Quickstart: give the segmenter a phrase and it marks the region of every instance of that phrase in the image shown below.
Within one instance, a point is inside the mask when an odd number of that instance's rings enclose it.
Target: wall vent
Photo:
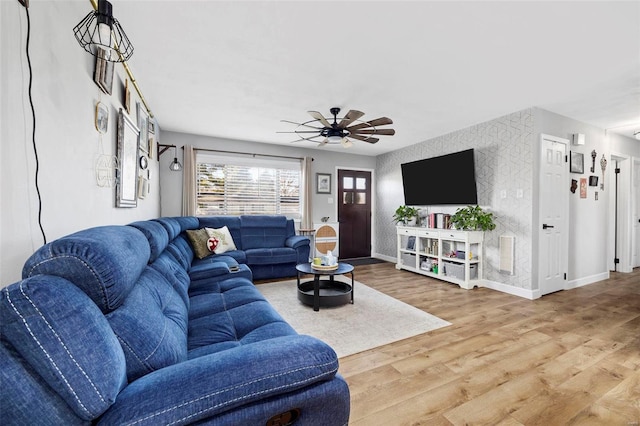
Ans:
[[[500,236],[499,245],[499,251],[500,255],[499,264],[499,268],[500,272],[509,274],[510,275],[514,275],[515,271],[515,236],[508,236],[504,235]]]

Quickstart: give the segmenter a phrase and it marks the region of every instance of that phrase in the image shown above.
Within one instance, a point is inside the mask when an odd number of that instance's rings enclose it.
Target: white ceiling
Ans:
[[[289,145],[296,135],[276,134],[296,127],[279,120],[309,121],[308,110],[318,110],[328,117],[331,106],[364,111],[366,120],[386,116],[394,120],[395,136],[382,136],[376,145],[355,141],[350,153],[378,155],[526,108],[536,106],[606,129],[632,136],[634,130],[640,130],[640,1],[577,2],[342,1],[154,1],[112,0],[114,14],[136,47],[129,64],[162,129],[227,138]],[[317,145],[304,141],[295,146],[313,148]],[[320,148],[342,150],[339,145]]]

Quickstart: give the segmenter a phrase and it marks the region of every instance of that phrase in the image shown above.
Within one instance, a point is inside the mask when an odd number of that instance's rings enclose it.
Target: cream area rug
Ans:
[[[349,303],[338,307],[322,308],[317,312],[313,311],[313,307],[301,303],[297,297],[296,280],[259,284],[257,288],[282,316],[298,333],[314,336],[330,345],[340,358],[434,330],[452,324],[439,318],[384,294],[361,283],[355,281],[354,304]]]

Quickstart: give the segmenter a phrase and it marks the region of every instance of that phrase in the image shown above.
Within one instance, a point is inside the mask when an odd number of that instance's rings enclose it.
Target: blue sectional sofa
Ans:
[[[315,338],[298,334],[266,301],[250,280],[252,268],[257,268],[264,277],[289,272],[288,265],[296,262],[280,248],[298,249],[303,245],[301,238],[279,234],[272,229],[281,219],[263,217],[264,222],[273,226],[258,227],[259,219],[227,218],[225,222],[238,240],[238,251],[196,259],[185,232],[223,223],[221,218],[180,217],[144,221],[125,226],[107,226],[88,229],[55,240],[38,249],[24,264],[22,280],[0,290],[0,375],[2,384],[0,410],[3,424],[60,424],[151,425],[170,424],[263,425],[267,424],[346,425],[349,417],[349,389],[339,373],[337,355],[328,345]],[[270,250],[279,263],[270,266],[262,249]],[[296,256],[308,257],[308,247]],[[269,247],[258,247],[261,240]]]

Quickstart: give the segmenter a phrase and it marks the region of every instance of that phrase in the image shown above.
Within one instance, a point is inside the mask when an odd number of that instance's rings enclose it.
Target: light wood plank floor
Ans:
[[[390,263],[355,267],[356,280],[450,322],[451,326],[341,359],[340,372],[349,383],[351,394],[351,425],[583,425],[640,425],[640,270],[630,274],[613,273],[609,280],[572,290],[555,293],[533,301],[487,289],[464,290],[455,285],[397,269]]]

